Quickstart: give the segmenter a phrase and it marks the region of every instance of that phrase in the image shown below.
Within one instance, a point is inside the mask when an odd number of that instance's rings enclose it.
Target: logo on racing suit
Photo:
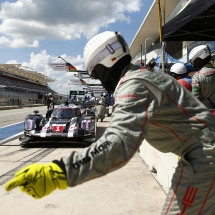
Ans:
[[[194,200],[198,190],[198,188],[193,188],[195,187],[188,186],[186,190],[186,192],[183,198],[183,200],[181,204],[183,205],[183,209],[181,213],[179,214],[176,215],[184,215],[188,207],[189,208],[190,208],[194,202]]]
[[[92,161],[90,160],[98,155],[103,151],[109,147],[110,147],[112,143],[109,141],[105,141],[105,142],[98,146],[94,148],[95,149],[90,152],[91,156],[88,155],[80,160],[79,159],[76,163],[72,164],[73,168],[77,170],[78,169],[82,166],[85,166],[83,165],[90,163],[88,162]],[[90,157],[92,156],[92,158]]]
[[[115,99],[116,102],[120,100],[120,99],[131,98],[138,99],[138,95],[132,94],[125,94]]]

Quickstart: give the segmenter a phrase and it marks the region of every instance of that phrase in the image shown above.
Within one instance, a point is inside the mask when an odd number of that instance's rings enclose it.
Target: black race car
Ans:
[[[70,104],[67,102],[52,109],[47,110],[46,116],[42,116],[38,111],[34,111],[34,114],[27,115],[24,122],[24,137],[21,137],[20,140],[23,144],[26,144],[39,141],[39,142],[44,141],[57,141],[82,142],[93,143],[96,139],[96,123],[95,114],[92,108],[90,111],[83,111],[78,104]],[[87,108],[85,109],[90,109],[85,105]]]

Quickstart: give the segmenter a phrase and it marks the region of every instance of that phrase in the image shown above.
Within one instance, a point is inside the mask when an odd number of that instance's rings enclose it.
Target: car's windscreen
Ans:
[[[71,118],[73,114],[73,110],[71,109],[54,109],[53,114],[52,112],[52,117],[55,118]]]

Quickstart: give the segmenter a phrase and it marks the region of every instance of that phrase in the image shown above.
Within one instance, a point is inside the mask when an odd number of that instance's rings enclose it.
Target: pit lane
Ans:
[[[46,112],[46,107],[38,107],[36,108],[27,108],[12,110],[8,110],[0,111],[0,125],[5,125],[2,127],[0,127],[0,186],[4,184],[13,177],[16,172],[25,166],[37,162],[44,160],[44,162],[50,162],[55,159],[61,159],[62,155],[62,151],[66,153],[65,156],[69,154],[65,152],[71,149],[80,150],[89,145],[86,143],[75,142],[71,143],[67,141],[63,141],[59,142],[55,141],[41,142],[37,142],[30,144],[26,145],[22,145],[19,139],[23,134],[24,124],[24,120],[27,114],[31,114],[34,110],[38,110],[43,116]],[[102,135],[106,128],[106,126],[100,126],[97,130],[98,138]],[[51,156],[53,153],[61,156],[56,158],[46,160],[45,158]],[[7,167],[9,163],[10,168]],[[8,118],[8,121],[5,120]]]
[[[103,177],[91,181],[67,190],[63,191],[56,190],[50,195],[40,200],[36,200],[22,193],[18,188],[6,193],[3,185],[9,180],[13,178],[14,174],[21,168],[33,163],[48,163],[52,161],[69,155],[71,151],[77,151],[81,152],[86,145],[82,144],[56,143],[37,143],[27,147],[21,146],[18,138],[9,138],[9,139],[0,145],[0,214],[9,215],[18,215],[29,214],[34,215],[38,214],[55,215],[61,214],[66,215],[77,215],[92,214],[96,215],[123,214],[147,214],[146,211],[151,215],[159,214],[165,198],[165,194],[154,179],[137,154],[132,159],[126,166],[120,170]],[[21,110],[16,110],[19,114],[13,114],[13,118],[7,111],[7,116],[13,124],[21,122],[28,113],[32,113],[34,109],[31,108],[27,110],[23,108],[23,115]],[[104,122],[98,122],[97,133],[97,139],[101,136],[109,124],[110,117],[106,117]],[[2,111],[0,111],[0,121],[2,116]],[[46,112],[46,108],[44,108],[44,113]],[[14,110],[9,110],[13,113]],[[40,113],[43,114],[41,109]]]

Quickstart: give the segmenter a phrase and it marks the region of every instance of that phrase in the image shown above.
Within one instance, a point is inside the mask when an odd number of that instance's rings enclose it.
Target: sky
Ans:
[[[55,71],[47,65],[47,63],[56,62],[63,63],[62,59],[58,58],[59,55],[68,62],[75,66],[79,70],[85,70],[83,58],[83,50],[88,40],[97,34],[106,31],[117,31],[122,34],[129,45],[130,45],[153,1],[153,0],[90,0],[12,0],[5,1],[0,0],[0,64],[20,64],[24,67],[37,71],[55,80],[55,82],[48,83],[48,86],[58,93],[68,95],[70,90],[81,90],[84,86],[79,86],[69,85],[69,79],[74,78],[74,73],[63,71]],[[83,79],[88,83],[93,83],[92,79]]]

